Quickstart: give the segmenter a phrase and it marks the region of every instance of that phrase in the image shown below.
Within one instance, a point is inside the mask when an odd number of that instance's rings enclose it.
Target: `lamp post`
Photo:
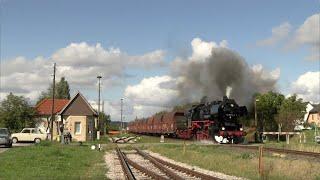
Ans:
[[[97,76],[98,80],[98,113],[97,126],[97,130],[98,128],[97,133],[97,140],[101,139],[100,138],[100,81],[102,77],[103,76],[98,75],[100,76]]]
[[[257,129],[257,123],[258,125],[257,120],[257,109],[256,105],[258,101],[259,103],[259,99],[255,99],[254,105],[255,113],[255,125]]]
[[[122,134],[123,124],[123,98],[121,98],[121,111],[120,109],[121,117],[121,132]]]

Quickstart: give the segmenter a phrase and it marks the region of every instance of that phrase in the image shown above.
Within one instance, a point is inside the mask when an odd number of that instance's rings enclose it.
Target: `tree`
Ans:
[[[284,131],[293,131],[295,126],[302,120],[304,115],[306,112],[306,106],[307,104],[303,102],[301,98],[297,99],[297,97],[298,96],[294,95],[293,96],[286,98],[282,103],[278,110],[278,114],[276,118],[277,123],[280,125],[281,125],[281,130]]]
[[[34,117],[36,113],[33,107],[31,107],[26,99],[22,96],[16,96],[11,93],[1,102],[0,109],[0,124],[14,131],[20,130],[25,127],[34,127],[36,123],[35,119]]]
[[[70,99],[70,91],[68,82],[66,81],[64,77],[62,77],[58,83],[56,85],[56,90],[55,95],[57,99]],[[51,89],[51,93],[52,95],[52,91]]]
[[[106,128],[106,132],[108,132],[109,128],[108,128],[110,125],[111,120],[111,116],[107,114],[103,113],[105,112],[100,112],[99,117],[100,123],[100,127],[102,127]],[[103,131],[102,129],[101,131]]]
[[[258,125],[260,132],[261,130],[268,131],[277,131],[278,129],[278,125],[275,119],[275,115],[277,114],[277,111],[281,105],[285,98],[282,94],[270,91],[271,92],[269,92],[265,94],[257,94],[256,98],[254,98],[258,101],[256,102],[257,110],[257,114],[259,121]]]
[[[70,90],[68,82],[66,81],[64,77],[63,76],[57,84],[56,82],[55,93],[55,98],[58,99],[70,99]],[[43,100],[43,99],[52,98],[53,85],[51,84],[47,91],[42,91],[40,97],[38,99],[37,104]]]

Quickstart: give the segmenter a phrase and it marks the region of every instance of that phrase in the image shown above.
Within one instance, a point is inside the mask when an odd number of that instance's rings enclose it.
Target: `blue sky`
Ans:
[[[280,42],[273,46],[257,46],[256,43],[271,36],[271,29],[285,22],[290,22],[293,32],[302,25],[307,18],[319,12],[319,1],[314,0],[308,1],[293,1],[289,0],[277,1],[256,1],[252,0],[240,1],[185,1],[179,0],[171,1],[77,1],[73,0],[65,1],[54,1],[32,0],[25,1],[7,0],[1,0],[1,61],[8,61],[22,55],[28,60],[32,60],[38,56],[49,57],[58,50],[66,47],[71,43],[87,42],[90,46],[99,43],[106,49],[110,47],[118,48],[123,52],[130,55],[141,55],[158,49],[165,51],[164,61],[170,62],[177,57],[188,57],[192,54],[190,42],[197,37],[207,42],[212,41],[217,42],[228,40],[228,47],[234,50],[244,57],[249,65],[262,64],[264,68],[271,70],[279,67],[281,71],[279,82],[280,90],[285,93],[290,93],[289,85],[301,75],[309,71],[319,71],[319,60],[313,61],[308,61],[304,59],[310,52],[308,47],[302,46],[293,50],[285,50]],[[126,86],[139,83],[143,78],[168,74],[168,68],[163,67],[149,70],[127,69],[126,73],[135,76],[124,80],[124,85],[105,92],[104,98],[110,100],[120,99]],[[95,93],[91,90],[85,90],[88,96],[94,100]]]

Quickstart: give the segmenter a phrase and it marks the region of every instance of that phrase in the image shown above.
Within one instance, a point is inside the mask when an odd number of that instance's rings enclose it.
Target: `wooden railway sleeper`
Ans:
[[[139,154],[150,161],[152,163],[166,174],[166,175],[175,180],[184,180],[184,178],[180,176],[176,173],[171,170],[163,165],[159,162],[157,161],[152,157],[136,148],[136,150],[138,153]]]
[[[131,170],[128,164],[125,159],[124,155],[123,154],[119,148],[119,147],[116,148],[117,154],[119,159],[123,170],[126,178],[128,180],[136,180],[136,179]]]

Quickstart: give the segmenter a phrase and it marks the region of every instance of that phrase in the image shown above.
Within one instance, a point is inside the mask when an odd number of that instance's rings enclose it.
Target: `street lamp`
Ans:
[[[97,75],[99,87],[98,88],[98,113],[97,126],[98,130],[97,131],[97,140],[101,139],[100,138],[100,81],[102,77],[102,76],[99,75],[98,77]]]
[[[257,110],[256,103],[259,102],[259,99],[255,99],[254,105],[255,113],[255,125],[257,129]]]
[[[120,110],[121,116],[121,132],[122,134],[123,124],[123,98],[121,98],[121,112]]]

